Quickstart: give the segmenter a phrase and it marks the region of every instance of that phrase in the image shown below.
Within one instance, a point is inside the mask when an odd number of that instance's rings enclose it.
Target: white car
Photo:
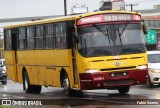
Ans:
[[[148,56],[148,80],[147,84],[150,88],[151,86],[152,88],[153,84],[159,84],[160,86],[160,51],[149,51],[147,52]]]

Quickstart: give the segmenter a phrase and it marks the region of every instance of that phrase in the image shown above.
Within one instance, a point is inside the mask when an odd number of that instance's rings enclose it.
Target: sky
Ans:
[[[25,17],[40,16],[60,15],[64,15],[64,0],[0,0],[0,19],[9,18]],[[71,14],[71,8],[76,4],[82,5],[85,4],[88,8],[90,12],[99,8],[99,2],[103,0],[67,0],[67,13],[70,14]],[[138,6],[134,6],[133,9],[136,10],[152,9],[154,4],[160,4],[160,0],[125,0],[125,3],[128,4],[132,3],[133,4],[137,4],[138,2]],[[130,10],[130,7],[126,7],[126,9]]]

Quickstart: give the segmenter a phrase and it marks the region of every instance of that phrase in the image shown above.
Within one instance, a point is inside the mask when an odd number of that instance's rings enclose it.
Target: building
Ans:
[[[142,15],[142,19],[144,20],[144,24],[145,24],[148,30],[148,34],[146,35],[146,39],[149,39],[147,42],[146,45],[148,50],[160,50],[160,5],[156,5],[155,4],[154,9],[144,10],[138,10],[138,13],[139,11]],[[154,39],[152,40],[154,41],[150,40],[150,39]],[[155,42],[154,40],[155,37]],[[151,41],[153,42],[150,42]]]

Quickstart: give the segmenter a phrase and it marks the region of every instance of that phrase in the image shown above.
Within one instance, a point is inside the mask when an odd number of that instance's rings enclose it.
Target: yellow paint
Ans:
[[[124,55],[120,55],[118,59],[115,59],[115,56],[109,56],[93,57],[85,58],[83,57],[79,54],[77,54],[77,61],[78,71],[79,73],[83,73],[88,69],[98,69],[100,73],[101,72],[106,72],[119,71],[124,70],[126,69],[111,70],[105,71],[101,71],[101,69],[119,68],[127,67],[131,67],[134,66],[136,67],[132,68],[133,70],[137,69],[137,66],[142,65],[147,65],[148,61],[147,62],[147,57],[146,53],[143,53],[139,54],[134,54]],[[120,62],[120,66],[116,66],[116,61]]]
[[[5,56],[7,68],[7,73],[9,78],[13,80],[21,83],[23,82],[22,77],[22,69],[26,69],[27,72],[29,77],[30,83],[33,85],[54,86],[60,87],[61,86],[60,81],[60,72],[63,68],[66,71],[69,77],[71,88],[79,88],[80,86],[80,82],[77,84],[74,83],[73,68],[72,57],[72,53],[71,49],[52,49],[48,50],[17,50],[16,54],[15,56],[15,51],[5,51]],[[102,69],[109,68],[115,68],[133,66],[137,66],[133,69],[136,69],[138,65],[142,65],[147,64],[147,57],[146,53],[136,54],[125,55],[116,57],[114,56],[109,56],[95,57],[85,58],[80,55],[77,50],[76,54],[77,70],[78,74],[80,73],[84,73],[86,69],[98,69],[100,73],[101,72],[104,72],[100,70]],[[100,14],[115,13],[121,13],[138,14],[140,14],[136,12],[124,11],[103,11],[99,12],[94,12],[86,14],[70,16],[58,18],[49,19],[31,22],[23,24],[13,25],[5,27],[5,29],[14,28],[23,26],[27,26],[39,24],[43,24],[55,22],[74,20],[76,22],[77,19],[88,16]],[[115,66],[115,63],[117,60],[115,60],[116,58],[122,64],[119,66]],[[131,59],[134,57],[141,57],[136,59]],[[99,63],[94,61],[99,60]],[[79,80],[79,74],[78,77],[78,82]],[[127,58],[125,59],[122,58]],[[111,70],[114,71],[116,70]]]
[[[17,80],[17,73],[16,69],[15,56],[15,51],[8,51],[4,53],[5,57],[6,66],[7,74],[8,78],[9,78],[16,82]]]

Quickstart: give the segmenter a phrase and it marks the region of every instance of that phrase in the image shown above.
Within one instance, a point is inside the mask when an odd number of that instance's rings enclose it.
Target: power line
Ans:
[[[130,6],[131,7],[131,11],[133,11],[133,7],[136,6],[138,6],[138,2],[137,4],[128,4],[125,6]]]

